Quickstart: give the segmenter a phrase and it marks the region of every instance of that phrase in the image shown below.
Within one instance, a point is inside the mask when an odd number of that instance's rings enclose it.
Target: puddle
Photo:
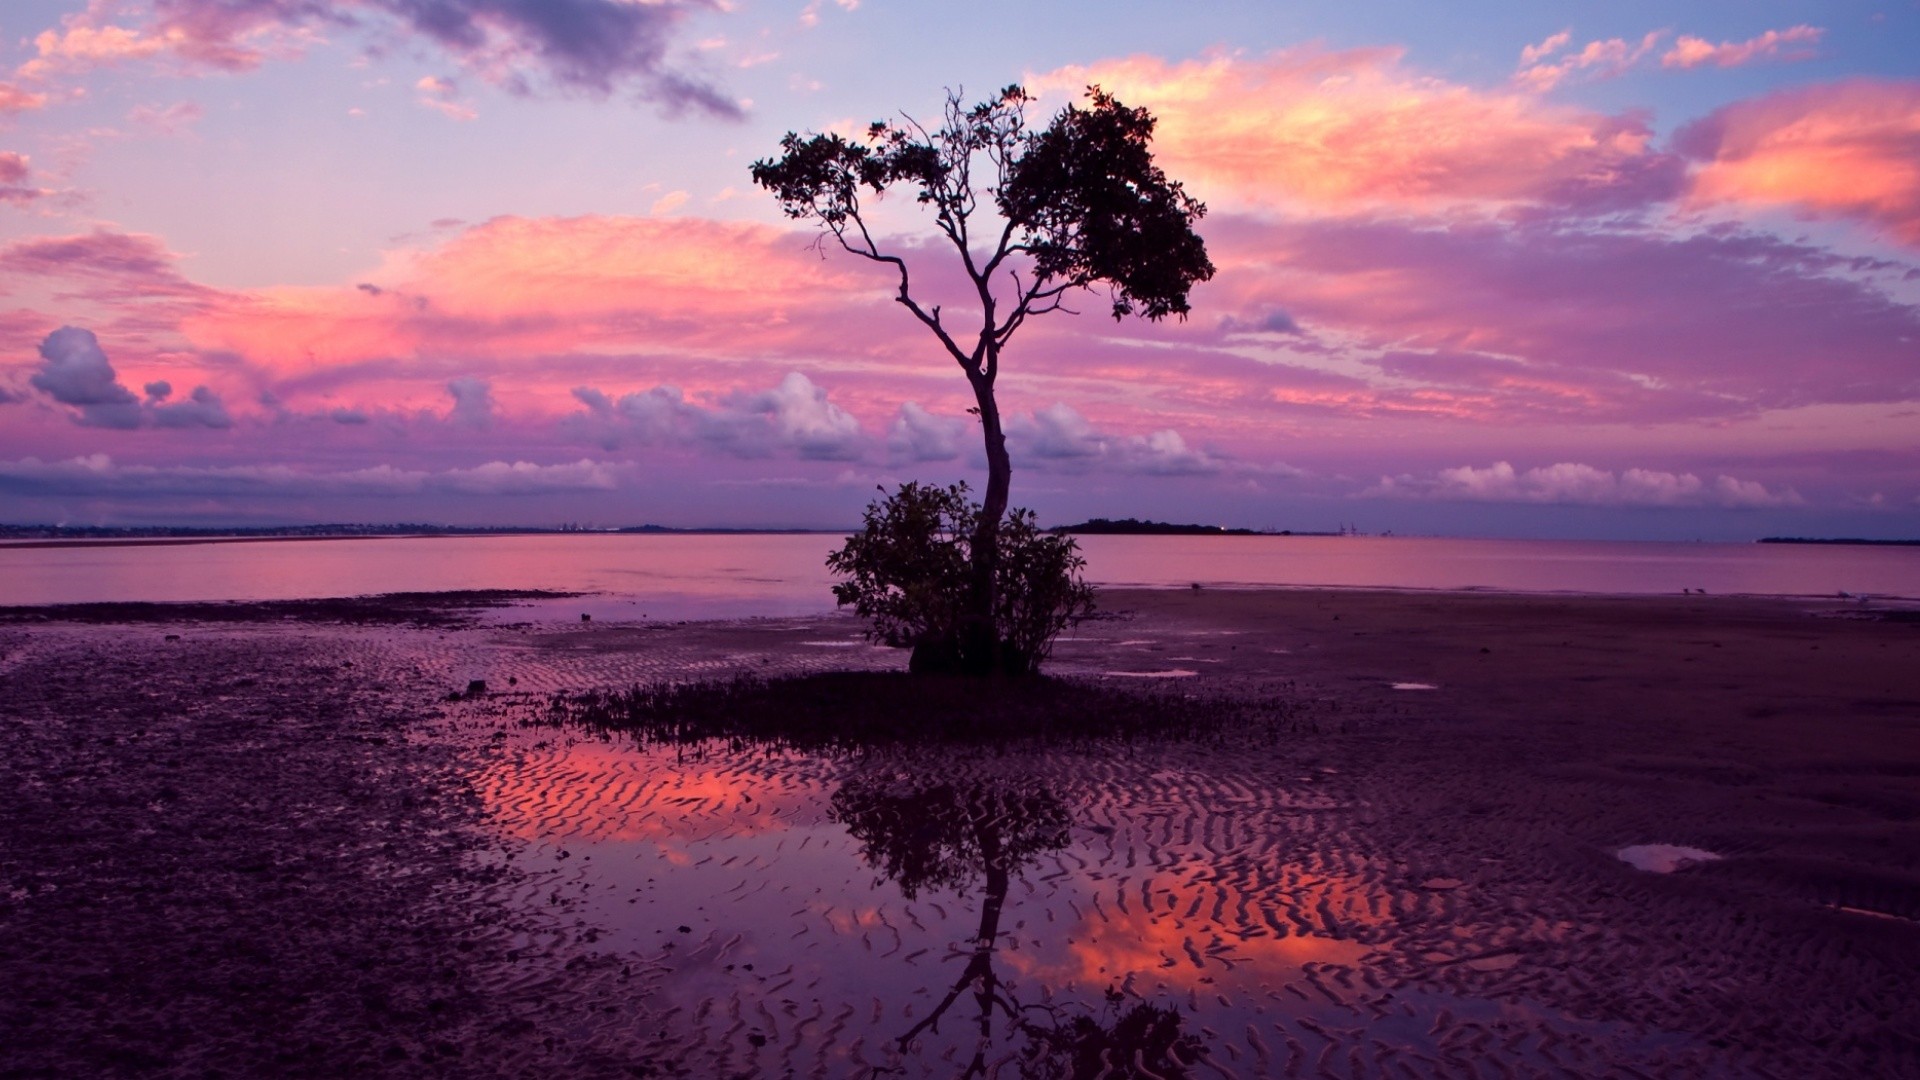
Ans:
[[[625,742],[512,734],[475,783],[498,828],[526,842],[514,859],[528,874],[513,902],[558,914],[542,943],[624,957],[641,989],[648,1045],[691,1075],[1078,1075],[1071,1063],[1116,1053],[1158,1075],[1278,1075],[1312,1071],[1326,1050],[1367,1076],[1407,1063],[1419,1074],[1444,1073],[1447,1048],[1489,1030],[1547,1023],[1574,1045],[1615,1035],[1524,1006],[1482,1002],[1392,985],[1382,965],[1406,911],[1436,909],[1461,892],[1458,879],[1405,881],[1398,867],[1355,850],[1340,801],[1237,750],[1186,745],[1109,754],[1033,749],[1017,753],[922,748],[831,757],[753,746],[638,747]],[[1527,962],[1513,949],[1461,954],[1449,966],[1491,978]],[[1557,1043],[1544,1039],[1512,1060],[1554,1063]]]
[[[1100,674],[1113,677],[1155,679],[1196,677],[1199,672],[1189,669],[1170,669],[1157,671],[1120,671],[1114,670],[1104,671]]]
[[[1720,860],[1722,856],[1699,848],[1664,844],[1631,845],[1618,850],[1616,854],[1619,859],[1638,870],[1657,873],[1673,873],[1697,865]]]
[[[1430,691],[1439,689],[1438,685],[1418,682],[1396,682],[1391,684],[1391,689],[1399,691]]]
[[[634,747],[592,740],[504,751],[477,784],[499,827],[530,842],[517,861],[536,870],[524,902],[577,896],[567,916],[593,928],[594,950],[638,954],[655,977],[673,1045],[694,1048],[697,1070],[848,1073],[903,1068],[915,1076],[944,1061],[963,1066],[975,1057],[1070,1049],[1141,1007],[1172,1010],[1159,1022],[1185,1025],[1184,1036],[1273,1024],[1273,1012],[1351,1023],[1343,1008],[1373,947],[1355,937],[1373,905],[1356,885],[1278,862],[1271,845],[1299,815],[1330,805],[1316,795],[1221,785],[1183,768],[1103,767],[1074,783],[1044,782],[994,759],[837,762],[790,752]],[[1229,815],[1209,821],[1169,809],[1196,796],[1232,806]]]

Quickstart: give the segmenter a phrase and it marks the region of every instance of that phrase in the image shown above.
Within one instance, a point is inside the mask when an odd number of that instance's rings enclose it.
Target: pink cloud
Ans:
[[[884,308],[887,298],[876,274],[847,260],[823,261],[807,248],[807,236],[772,227],[688,218],[591,217],[558,219],[501,218],[460,231],[435,248],[396,251],[359,287],[279,288],[222,296],[186,318],[181,329],[202,348],[232,351],[283,377],[384,358],[462,357],[474,361],[508,361],[539,354],[625,352],[640,347],[667,353],[757,357],[845,349],[851,309]]]
[[[1877,225],[1905,244],[1920,245],[1920,80],[1858,80],[1788,89],[1730,105],[1681,130],[1675,145],[1701,163],[1693,176],[1691,196],[1695,202],[1785,207],[1813,217],[1853,218]]]
[[[1652,133],[1642,118],[1599,114],[1544,102],[1527,93],[1479,90],[1422,75],[1405,67],[1400,48],[1330,52],[1303,47],[1251,59],[1223,56],[1177,64],[1147,56],[1060,69],[1030,79],[1031,86],[1062,98],[1096,82],[1129,104],[1148,107],[1160,120],[1155,143],[1171,174],[1186,179],[1202,198],[1230,197],[1243,203],[1355,211],[1381,207],[1415,208],[1450,202],[1560,202],[1590,199],[1597,192],[1631,192],[1634,199],[1665,197],[1678,185],[1676,163],[1651,150]]]
[[[13,83],[0,81],[0,117],[43,108],[49,100],[45,94],[23,90]]]
[[[1723,42],[1717,45],[1701,38],[1682,35],[1661,59],[1662,65],[1669,68],[1691,68],[1706,65],[1728,68],[1768,59],[1793,60],[1810,58],[1825,31],[1821,28],[1801,24],[1782,30],[1771,30],[1742,42]]]
[[[1546,57],[1557,53],[1571,42],[1571,33],[1562,31],[1537,45],[1524,47],[1521,54],[1521,66],[1514,76],[1515,85],[1533,93],[1543,93],[1552,89],[1574,72],[1586,72],[1596,77],[1605,78],[1619,75],[1650,54],[1665,35],[1665,31],[1649,32],[1636,41],[1619,38],[1591,41],[1577,51],[1563,56],[1556,62],[1544,62]]]
[[[204,116],[204,108],[195,102],[183,101],[167,106],[148,104],[139,105],[130,110],[127,118],[129,123],[162,135],[175,135],[190,131]]]
[[[16,152],[0,152],[0,202],[23,204],[42,197],[47,192],[26,183],[32,172],[28,157]]]
[[[1208,239],[1221,273],[1209,287],[1211,304],[1248,316],[1283,306],[1308,332],[1338,343],[1341,351],[1387,356],[1393,376],[1426,376],[1427,391],[1480,416],[1527,410],[1544,390],[1551,410],[1585,416],[1719,416],[1826,402],[1904,401],[1920,397],[1910,343],[1920,338],[1920,310],[1875,285],[1875,274],[1900,275],[1911,267],[1838,257],[1816,248],[1731,229],[1679,237],[1644,231],[1588,231],[1549,221],[1454,223],[1445,229],[1382,221],[1263,221],[1235,217],[1214,222]],[[1404,388],[1368,395],[1384,404],[1434,402]],[[1478,357],[1463,368],[1461,353]]]

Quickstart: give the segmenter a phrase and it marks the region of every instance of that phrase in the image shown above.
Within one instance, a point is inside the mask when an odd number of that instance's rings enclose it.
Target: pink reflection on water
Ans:
[[[415,591],[534,589],[605,594],[609,605],[595,616],[679,619],[814,613],[833,608],[824,557],[842,541],[835,535],[633,535],[588,533],[479,537],[366,538],[261,542],[0,547],[0,606],[84,602],[297,599]],[[1093,537],[1081,537],[1091,581],[1115,586],[1334,586],[1680,595],[1684,589],[1719,594],[1920,596],[1920,548],[1343,537]],[[548,614],[576,619],[583,609],[560,605]]]

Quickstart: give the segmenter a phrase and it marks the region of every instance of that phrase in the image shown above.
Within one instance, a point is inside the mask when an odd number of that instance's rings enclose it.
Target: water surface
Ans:
[[[366,538],[231,543],[0,548],[0,606],[81,602],[300,599],[392,592],[479,589],[543,589],[602,594],[587,610],[605,616],[663,619],[807,614],[832,608],[824,557],[843,541],[834,535],[672,535],[552,534],[526,536]],[[1088,537],[1081,540],[1090,581],[1110,585],[1465,589],[1655,595],[1702,589],[1712,594],[1920,596],[1920,548],[1351,537]]]

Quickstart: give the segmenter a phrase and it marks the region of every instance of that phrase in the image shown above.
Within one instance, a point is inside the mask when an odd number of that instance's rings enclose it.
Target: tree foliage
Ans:
[[[975,574],[974,545],[983,508],[970,500],[964,482],[944,488],[911,482],[865,508],[863,528],[827,558],[829,568],[848,578],[832,587],[837,601],[870,621],[869,637],[890,646],[914,648],[913,670],[1032,674],[1050,652],[1053,640],[1069,622],[1092,612],[1092,590],[1079,575],[1085,566],[1074,539],[1040,531],[1030,510],[1015,510],[1003,521],[998,535],[991,645],[967,633]]]

